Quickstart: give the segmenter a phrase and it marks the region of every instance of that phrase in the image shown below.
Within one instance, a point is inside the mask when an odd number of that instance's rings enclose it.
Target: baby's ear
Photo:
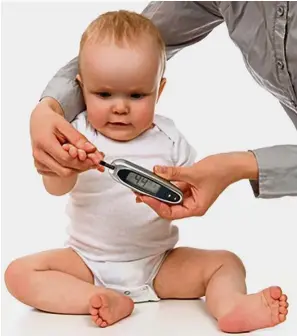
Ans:
[[[161,80],[158,93],[157,101],[158,101],[162,93],[167,81],[166,78],[163,77]]]
[[[82,80],[80,74],[77,74],[76,77],[76,79],[81,87],[82,89],[83,87],[83,85]]]

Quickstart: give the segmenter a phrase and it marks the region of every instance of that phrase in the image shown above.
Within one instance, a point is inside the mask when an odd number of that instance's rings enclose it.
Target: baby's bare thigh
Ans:
[[[62,249],[58,249],[45,251],[38,253],[22,257],[13,261],[9,267],[12,267],[20,272],[24,271],[57,271],[65,273],[73,276],[86,282],[93,283],[93,276],[90,270],[76,252],[70,248],[64,248]]]
[[[158,273],[154,281],[154,288],[158,296],[162,299],[190,299],[199,298],[205,296],[206,288],[208,282],[212,276],[222,265],[231,253],[226,251],[206,250],[184,247],[179,247],[171,251],[165,260]]]

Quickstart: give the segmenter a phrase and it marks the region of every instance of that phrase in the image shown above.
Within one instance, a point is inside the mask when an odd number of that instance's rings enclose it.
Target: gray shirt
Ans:
[[[200,41],[222,22],[226,23],[230,37],[242,53],[247,69],[256,81],[274,95],[280,102],[284,110],[297,128],[297,2],[264,2],[258,1],[224,2],[161,1],[149,3],[142,14],[150,18],[160,31],[165,41],[167,50],[167,58],[169,59],[182,49]],[[281,145],[252,150],[256,157],[259,168],[259,180],[251,183],[256,197],[271,198],[297,195],[297,144]],[[85,106],[81,90],[75,78],[78,71],[76,57],[56,73],[43,92],[41,98],[48,96],[55,98],[61,105],[64,111],[66,119],[70,121],[79,113],[84,110]]]

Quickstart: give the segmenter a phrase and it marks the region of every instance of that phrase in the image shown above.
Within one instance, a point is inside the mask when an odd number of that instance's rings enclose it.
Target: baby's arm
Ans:
[[[43,181],[45,188],[47,191],[49,193],[56,196],[61,196],[68,193],[72,190],[76,183],[77,179],[77,174],[68,177],[50,176],[43,176]]]
[[[76,184],[77,180],[78,173],[72,175],[67,177],[51,176],[43,176],[43,181],[45,188],[47,191],[49,193],[56,196],[61,196],[70,192]],[[71,145],[67,144],[64,144],[66,145],[63,145],[64,150],[68,151],[71,157],[74,158],[79,157],[80,161],[84,161],[87,157],[86,153],[82,150],[78,149]]]

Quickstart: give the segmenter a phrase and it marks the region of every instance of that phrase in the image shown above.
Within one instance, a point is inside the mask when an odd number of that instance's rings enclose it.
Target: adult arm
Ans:
[[[152,21],[160,31],[166,45],[167,59],[169,59],[183,48],[198,42],[204,38],[218,25],[224,21],[217,7],[215,2],[169,1],[158,1],[152,2],[143,10],[142,14],[152,20]],[[70,122],[81,112],[85,109],[85,105],[81,89],[76,80],[76,76],[78,72],[78,58],[75,57],[55,74],[42,93],[41,98],[50,97],[56,100],[59,104],[64,113],[65,118]]]
[[[297,145],[280,145],[252,150],[257,160],[259,172],[258,179],[250,182],[253,189],[255,196],[261,198],[275,198],[285,196],[297,196]],[[297,113],[282,104],[284,109],[292,121],[297,131]]]

